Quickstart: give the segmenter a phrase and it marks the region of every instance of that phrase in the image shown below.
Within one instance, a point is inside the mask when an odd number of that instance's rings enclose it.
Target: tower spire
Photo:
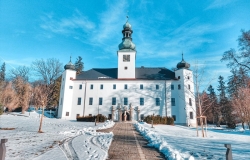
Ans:
[[[182,53],[182,61],[184,61],[183,54],[183,50]]]
[[[129,11],[127,11],[127,17],[126,15],[127,21],[125,22],[128,22],[129,18]]]

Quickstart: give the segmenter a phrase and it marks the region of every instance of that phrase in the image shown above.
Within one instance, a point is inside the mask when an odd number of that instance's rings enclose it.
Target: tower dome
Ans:
[[[123,26],[124,30],[126,28],[132,29],[132,27],[130,23],[128,23],[128,20]]]
[[[122,34],[123,34],[122,42],[120,43],[118,47],[119,47],[119,50],[135,50],[136,46],[135,45],[132,41],[132,34],[133,32],[131,24],[128,21],[127,19],[127,21],[123,26]],[[127,17],[128,19],[128,16]]]
[[[185,61],[183,57],[183,52],[182,54],[182,61],[177,64],[177,68],[180,69],[185,68],[186,69],[190,68],[190,64]]]
[[[71,61],[71,57],[70,55],[70,60],[64,67],[65,70],[69,70],[67,69],[71,70],[75,70],[75,68],[74,63],[73,65]]]

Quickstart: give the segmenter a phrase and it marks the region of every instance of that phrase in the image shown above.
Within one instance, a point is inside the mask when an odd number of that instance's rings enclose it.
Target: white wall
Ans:
[[[180,69],[176,71],[175,70],[176,76],[176,77],[180,76],[180,78],[177,83],[177,87],[176,85],[177,88],[179,83],[181,86],[181,90],[178,90],[178,97],[179,95],[178,105],[181,107],[178,107],[179,111],[179,114],[177,118],[177,123],[181,123],[186,122],[187,126],[188,125],[194,126],[196,123],[196,110],[194,92],[193,76],[192,71],[191,71],[187,69]],[[193,119],[190,119],[190,112],[193,112]],[[190,106],[189,102],[189,98],[191,98],[192,104],[192,106]],[[190,89],[189,89],[188,85],[190,85]]]
[[[134,51],[118,51],[118,79],[134,79],[135,77],[135,62],[136,52]],[[130,62],[123,62],[123,55],[130,55]],[[127,67],[127,69],[126,70],[123,68]]]
[[[65,88],[61,90],[60,98],[63,97],[63,105],[59,104],[59,112],[58,117],[68,119],[76,119],[76,115],[80,113],[80,116],[92,114],[97,116],[99,108],[99,114],[102,114],[108,117],[109,114],[111,114],[112,97],[116,97],[116,103],[115,107],[117,107],[119,103],[124,107],[124,97],[128,97],[128,102],[127,109],[131,102],[134,108],[139,106],[140,110],[140,115],[144,113],[144,116],[155,114],[156,115],[166,116],[170,116],[175,115],[176,119],[175,124],[195,124],[195,114],[196,116],[194,96],[190,93],[194,91],[192,71],[184,69],[176,70],[176,77],[180,76],[180,80],[167,80],[169,81],[161,80],[89,80],[85,81],[81,80],[69,80],[69,78],[76,74],[74,71],[66,71],[67,75],[64,72],[63,77],[68,80],[63,83],[63,81],[61,86]],[[194,116],[193,120],[189,120],[189,114],[192,110]],[[103,97],[103,104],[99,106],[99,97]],[[156,98],[160,98],[160,106],[156,106]],[[171,106],[171,98],[175,98],[175,106]],[[93,98],[93,104],[89,106],[89,97]],[[144,98],[144,104],[142,107],[140,104],[140,98]],[[77,105],[78,96],[81,98],[81,105]],[[137,120],[136,111],[134,111],[133,119]],[[189,105],[189,98],[193,99],[192,100],[192,106]],[[174,90],[171,90],[171,84],[174,85]],[[143,90],[140,89],[140,84],[144,85],[143,86]],[[178,89],[178,84],[182,85],[179,91]],[[69,89],[69,85],[73,85],[73,89]],[[66,112],[70,112],[70,115],[66,117]],[[128,89],[124,89],[125,84],[127,84]],[[78,89],[80,84],[82,85],[82,89]],[[99,89],[101,84],[103,85],[103,89]],[[116,85],[116,89],[112,89],[114,84]],[[156,89],[156,85],[159,85],[159,90]],[[93,85],[93,89],[89,89],[91,85]],[[190,91],[188,88],[188,84],[190,84]],[[86,87],[86,96],[85,93],[85,85]],[[117,118],[119,116],[114,116]],[[189,79],[186,77],[189,76]]]
[[[65,70],[62,75],[62,81],[60,94],[59,105],[58,114],[58,118],[67,119],[72,119],[71,115],[72,103],[73,94],[75,89],[74,90],[74,82],[70,79],[75,79],[76,75],[76,71],[70,70]],[[66,116],[66,112],[69,112],[69,116]],[[73,87],[71,90],[70,87],[71,86]]]

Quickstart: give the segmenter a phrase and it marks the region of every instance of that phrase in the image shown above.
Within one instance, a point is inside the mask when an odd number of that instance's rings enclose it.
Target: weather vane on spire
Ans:
[[[127,21],[128,23],[129,18],[128,13],[129,15],[129,11],[127,11],[127,17],[126,15]]]

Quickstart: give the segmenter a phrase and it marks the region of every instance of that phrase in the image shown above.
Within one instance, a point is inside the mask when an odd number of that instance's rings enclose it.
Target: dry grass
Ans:
[[[0,128],[0,130],[15,130],[15,128]]]

